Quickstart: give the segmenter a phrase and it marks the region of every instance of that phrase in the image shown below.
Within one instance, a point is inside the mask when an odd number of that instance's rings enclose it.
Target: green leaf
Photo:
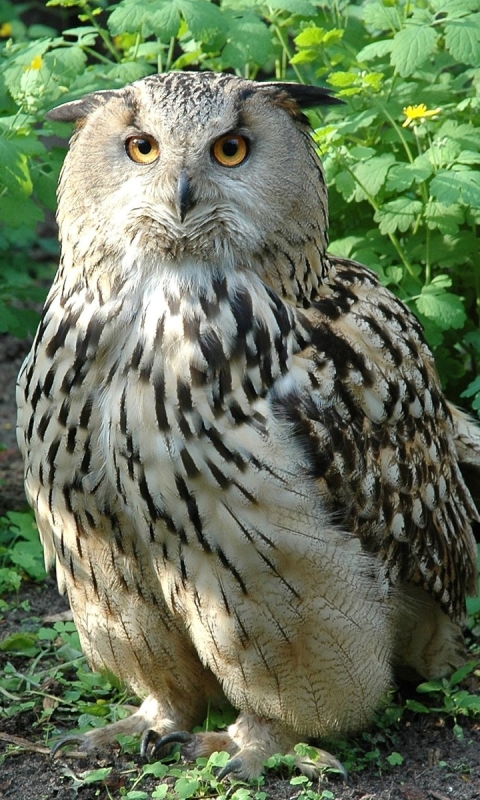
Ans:
[[[473,164],[480,164],[480,152],[476,151],[466,150],[462,150],[456,158],[456,162],[462,164],[468,165]]]
[[[25,153],[18,142],[0,137],[0,183],[15,193],[21,195],[28,196],[32,193],[33,185],[29,170],[28,159]]]
[[[438,287],[432,284],[423,287],[421,295],[416,300],[416,305],[419,311],[427,317],[432,319],[443,330],[452,329],[458,329],[462,328],[466,320],[466,312],[461,298]]]
[[[35,204],[31,198],[17,197],[11,194],[0,197],[0,222],[4,223],[6,227],[16,228],[22,226],[27,218],[30,227],[34,226],[36,222],[44,221],[44,212]]]
[[[400,754],[397,752],[392,752],[386,759],[391,766],[397,766],[402,765],[404,761],[404,757]]]
[[[178,796],[178,800],[186,800],[189,798],[194,797],[196,792],[200,785],[200,782],[197,780],[191,780],[182,777],[177,780],[175,784],[175,790]]]
[[[339,71],[331,74],[328,79],[328,83],[333,86],[337,88],[342,88],[350,86],[358,83],[359,77],[358,73],[352,72],[347,72]]]
[[[477,376],[468,386],[462,393],[460,396],[463,398],[468,398],[473,396],[480,392],[480,376]]]
[[[385,182],[388,171],[395,162],[395,157],[389,153],[379,155],[358,163],[352,168],[357,184],[355,192],[355,200],[358,202],[365,199],[376,196]]]
[[[429,229],[434,229],[438,228],[443,234],[453,234],[457,233],[459,226],[463,221],[464,215],[462,208],[459,204],[446,205],[437,201],[429,200],[425,207],[425,219]]]
[[[80,774],[83,783],[87,784],[100,782],[105,780],[108,776],[112,770],[112,767],[106,767],[88,771]]]
[[[17,591],[19,589],[21,582],[21,577],[17,570],[6,567],[0,567],[0,595]],[[2,647],[3,641],[0,645],[0,650]]]
[[[168,771],[168,766],[160,762],[156,762],[147,764],[142,767],[142,774],[150,774],[160,779],[164,778]]]
[[[351,202],[354,198],[356,187],[356,183],[351,173],[346,171],[341,171],[335,176],[334,183],[336,188],[342,195],[346,202]]]
[[[11,561],[23,570],[32,578],[39,581],[45,579],[46,573],[43,563],[43,549],[38,541],[38,548],[32,551],[32,543],[27,544],[29,549],[27,551],[25,542],[22,543],[18,542],[11,551],[10,556]]]
[[[297,47],[302,47],[315,48],[322,44],[324,40],[326,32],[324,28],[320,28],[314,25],[313,25],[306,28],[302,31],[294,38],[294,42]]]
[[[401,192],[409,188],[414,183],[421,183],[427,179],[433,173],[433,166],[428,160],[424,159],[421,163],[417,164],[395,163],[389,171],[386,185],[387,191]]]
[[[0,651],[7,652],[15,652],[27,654],[31,654],[37,651],[36,645],[37,637],[35,633],[21,632],[19,633],[13,633],[4,638],[0,643]]]
[[[457,169],[447,170],[443,169],[439,171],[432,180],[430,186],[430,190],[433,197],[448,206],[458,203],[471,206],[475,208],[480,208],[480,174],[459,164]]]
[[[265,63],[274,52],[271,33],[265,22],[252,12],[240,13],[225,9],[224,14],[225,20],[228,26],[228,33],[227,42],[222,52],[222,61],[237,69],[243,70],[246,64],[251,63],[260,65]]]
[[[367,3],[364,7],[363,13],[363,17],[365,25],[370,26],[378,30],[393,31],[398,30],[401,25],[401,19],[397,7],[386,6],[377,0],[376,2]]]
[[[153,800],[164,800],[167,796],[169,792],[169,787],[166,783],[161,785],[157,786],[152,795]]]
[[[367,62],[376,58],[380,58],[391,52],[393,45],[393,40],[385,40],[376,41],[369,44],[362,48],[357,55],[357,61],[360,63],[367,61]]]
[[[134,0],[123,0],[120,4],[115,7],[108,19],[107,24],[111,35],[119,35],[127,32],[131,33],[140,32],[144,38],[150,35],[156,35],[160,41],[167,42],[173,37],[178,35],[182,19],[184,19],[188,28],[196,39],[203,40],[211,37],[223,28],[222,14],[219,8],[207,0],[143,0],[142,4]]]
[[[393,233],[397,230],[404,232],[415,222],[423,207],[421,201],[413,200],[405,196],[403,196],[383,204],[375,213],[374,220],[379,224],[379,228],[382,234],[386,234]]]
[[[459,684],[467,675],[471,674],[476,666],[476,662],[470,661],[458,669],[450,676],[449,681],[452,686]]]
[[[462,63],[476,67],[480,66],[480,12],[461,19],[450,20],[445,23],[445,46],[454,59]]]
[[[289,12],[293,14],[308,16],[312,16],[315,12],[315,4],[310,1],[312,0],[269,0],[268,5],[270,8]]]
[[[401,76],[406,77],[411,75],[426,63],[435,50],[437,39],[437,34],[434,28],[410,24],[394,36],[391,54],[391,62]]]

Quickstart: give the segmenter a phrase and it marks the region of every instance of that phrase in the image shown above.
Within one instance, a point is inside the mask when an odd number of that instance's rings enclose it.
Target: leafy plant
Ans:
[[[46,576],[44,565],[43,550],[38,537],[38,532],[31,513],[10,512],[4,517],[0,518],[0,595],[18,590],[23,576],[27,576],[32,580],[38,581],[43,580]]]
[[[411,710],[421,714],[439,712],[452,718],[454,722],[454,733],[459,738],[463,738],[463,730],[458,720],[458,716],[476,716],[480,714],[480,697],[460,687],[460,683],[469,675],[473,673],[476,666],[475,661],[460,667],[449,679],[432,680],[421,684],[416,688],[417,693],[430,695],[435,702],[441,704],[434,707],[428,707],[415,700],[407,700],[406,706]]]

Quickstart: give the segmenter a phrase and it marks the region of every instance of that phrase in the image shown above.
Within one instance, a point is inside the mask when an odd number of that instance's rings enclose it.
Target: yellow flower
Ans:
[[[435,116],[441,112],[441,108],[431,109],[427,108],[426,104],[422,103],[414,106],[408,106],[402,110],[406,118],[401,127],[406,127],[418,120],[423,121],[427,118]]]
[[[43,64],[42,56],[38,55],[32,59],[32,60],[29,65],[24,69],[40,70]]]
[[[0,24],[0,36],[1,38],[5,38],[9,37],[12,33],[12,27],[11,23],[7,22]]]

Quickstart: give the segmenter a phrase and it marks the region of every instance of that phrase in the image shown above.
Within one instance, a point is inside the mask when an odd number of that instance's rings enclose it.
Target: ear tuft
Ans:
[[[91,93],[78,100],[65,103],[51,110],[45,115],[48,120],[63,122],[76,122],[83,119],[96,109],[101,106],[118,93],[118,90],[103,90]]]
[[[296,103],[302,109],[310,108],[315,106],[343,104],[343,101],[336,97],[331,90],[325,88],[312,85],[305,85],[292,82],[271,82],[267,86],[274,88],[278,91],[287,93]]]

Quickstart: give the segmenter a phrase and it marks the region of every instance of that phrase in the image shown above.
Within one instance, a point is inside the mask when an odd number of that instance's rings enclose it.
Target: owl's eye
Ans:
[[[240,135],[232,134],[226,134],[218,139],[213,145],[211,150],[213,158],[221,165],[227,167],[235,167],[239,165],[245,160],[248,155],[249,149],[249,143],[247,139]]]
[[[151,135],[142,133],[143,134],[129,136],[125,142],[125,147],[127,154],[132,161],[139,164],[150,164],[159,158],[159,144]]]

